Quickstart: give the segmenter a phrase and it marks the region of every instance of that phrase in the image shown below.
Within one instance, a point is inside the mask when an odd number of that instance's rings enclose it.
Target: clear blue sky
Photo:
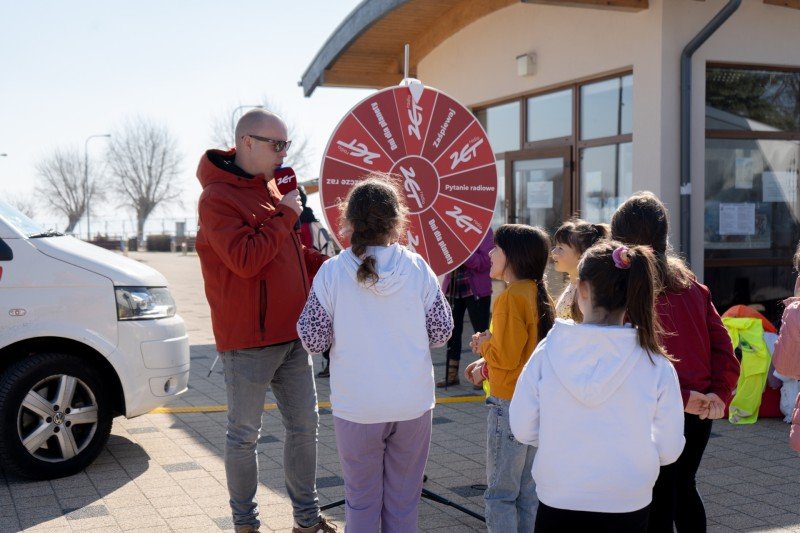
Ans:
[[[297,82],[325,41],[360,0],[233,0],[225,2],[199,1],[82,1],[74,0],[25,2],[0,0],[0,152],[9,156],[0,158],[0,199],[10,194],[32,196],[36,181],[35,168],[36,161],[58,146],[82,149],[88,135],[108,132],[130,116],[143,115],[165,123],[177,138],[185,160],[180,178],[184,192],[184,208],[174,207],[156,212],[153,217],[193,215],[200,189],[194,174],[201,153],[210,146],[212,119],[240,104],[258,103],[266,95],[284,111],[285,119],[310,138],[314,157],[309,177],[316,175],[327,140],[341,117],[369,92],[364,90],[319,88],[311,98],[304,98]],[[89,157],[100,157],[105,140],[92,140]],[[98,217],[112,217],[119,208],[110,203],[97,211]],[[57,221],[43,215],[44,222]]]

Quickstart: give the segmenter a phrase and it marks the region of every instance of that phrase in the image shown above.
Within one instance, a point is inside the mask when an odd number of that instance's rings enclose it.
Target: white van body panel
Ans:
[[[0,348],[21,340],[43,337],[64,337],[84,343],[105,356],[115,350],[118,344],[118,327],[116,319],[116,306],[113,285],[109,279],[74,265],[63,262],[43,254],[27,239],[4,239],[14,253],[14,260],[2,263],[3,271],[0,281]]]
[[[108,442],[114,416],[120,412],[129,418],[150,412],[188,389],[190,363],[189,344],[183,319],[174,312],[165,277],[145,264],[52,230],[47,230],[0,198],[0,393],[0,466],[5,472],[35,479],[50,479],[77,474],[94,461]],[[149,307],[147,291],[157,300],[157,307]]]
[[[110,279],[114,286],[131,286],[166,287],[167,281],[163,275],[148,266],[110,251],[72,237],[62,236],[46,238],[35,239],[35,246],[41,253],[64,262],[77,266]]]
[[[0,237],[13,251],[13,260],[0,262],[0,348],[22,341],[46,337],[69,339],[86,345],[105,357],[114,369],[122,386],[126,417],[138,416],[160,406],[186,390],[189,376],[189,344],[183,320],[177,315],[160,319],[121,321],[117,319],[115,286],[142,287],[167,287],[167,280],[159,272],[141,263],[69,236],[26,238],[11,222],[0,217]]]
[[[118,349],[109,354],[109,360],[120,375],[126,376],[121,381],[126,400],[126,417],[131,418],[145,413],[164,404],[168,398],[183,393],[187,388],[190,368],[189,343],[183,320],[176,315],[165,319],[120,322],[120,343]],[[149,364],[158,368],[148,368]]]

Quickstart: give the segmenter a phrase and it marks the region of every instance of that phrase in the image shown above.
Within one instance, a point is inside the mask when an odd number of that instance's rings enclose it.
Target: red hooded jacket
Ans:
[[[658,299],[656,305],[658,315],[665,332],[663,343],[668,353],[679,360],[675,365],[680,384],[682,397],[685,406],[691,390],[706,394],[712,392],[718,395],[727,405],[731,400],[739,375],[739,362],[734,353],[731,339],[712,301],[708,288],[695,281],[688,288],[678,293],[665,292]]]
[[[263,175],[250,177],[233,164],[235,151],[208,150],[199,163],[197,175],[203,189],[198,205],[199,221],[196,248],[201,264],[217,350],[224,351],[285,343],[298,339],[296,324],[307,298],[310,286],[309,279],[327,257],[302,246],[293,228],[298,217],[291,208],[279,204],[282,197],[273,179],[265,180]]]

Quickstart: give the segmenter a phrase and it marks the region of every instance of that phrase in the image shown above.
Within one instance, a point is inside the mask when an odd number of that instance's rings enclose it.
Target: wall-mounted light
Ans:
[[[536,65],[537,59],[535,53],[526,53],[516,57],[517,67],[517,75],[521,77],[534,75],[536,70]]]

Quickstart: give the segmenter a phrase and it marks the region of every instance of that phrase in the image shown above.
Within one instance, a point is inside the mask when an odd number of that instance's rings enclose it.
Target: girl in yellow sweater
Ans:
[[[549,254],[549,236],[541,228],[518,224],[507,224],[500,227],[494,237],[495,246],[490,253],[492,278],[506,282],[507,289],[498,296],[493,308],[491,331],[475,333],[470,346],[482,358],[469,366],[466,371],[467,378],[476,385],[488,377],[490,388],[487,436],[487,489],[484,493],[488,531],[505,533],[533,531],[535,519],[535,488],[531,473],[535,449],[516,440],[509,427],[508,410],[518,377],[539,341],[546,336],[554,322],[554,305],[546,290],[543,277]]]

